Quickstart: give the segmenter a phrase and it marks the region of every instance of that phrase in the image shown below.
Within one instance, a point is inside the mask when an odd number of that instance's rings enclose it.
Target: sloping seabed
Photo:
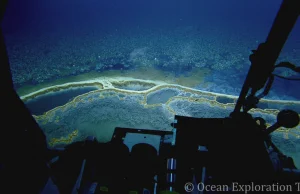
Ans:
[[[41,89],[35,92],[22,96],[22,99],[28,101],[33,98],[39,99],[38,96],[59,91],[63,88],[67,92],[69,87],[79,86],[84,87],[92,86],[97,86],[97,89],[89,91],[76,97],[72,100],[61,106],[56,107],[43,114],[34,116],[46,135],[49,145],[55,147],[61,147],[73,142],[82,140],[91,135],[95,136],[100,142],[106,142],[110,140],[115,127],[126,127],[147,129],[170,130],[175,114],[185,116],[211,118],[213,117],[220,118],[228,116],[233,110],[237,97],[235,96],[214,93],[201,91],[178,85],[144,80],[117,77],[115,78],[95,79],[87,81],[73,82]],[[277,146],[286,154],[293,157],[298,169],[300,166],[300,126],[293,129],[280,129],[273,133],[272,137]],[[251,111],[254,117],[261,117],[265,119],[269,125],[274,124],[279,110],[286,108],[290,108],[296,111],[300,114],[300,101],[261,100],[261,107]]]

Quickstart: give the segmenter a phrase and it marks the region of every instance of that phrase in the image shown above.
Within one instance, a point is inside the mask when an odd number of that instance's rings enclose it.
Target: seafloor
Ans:
[[[175,114],[196,117],[227,117],[232,110],[250,65],[248,57],[261,41],[247,34],[247,30],[236,33],[221,30],[187,26],[172,30],[164,29],[158,30],[134,29],[107,31],[103,30],[78,33],[64,36],[59,33],[44,34],[40,36],[34,32],[26,37],[16,34],[6,36],[9,55],[14,83],[18,93],[26,103],[45,133],[50,146],[63,146],[72,142],[84,139],[91,134],[100,141],[105,142],[110,140],[115,127],[129,127],[149,129],[171,130],[171,125]],[[276,122],[276,116],[279,111],[286,108],[293,109],[300,114],[300,95],[295,83],[288,84],[281,80],[276,80],[275,85],[267,99],[262,100],[258,108],[251,111],[254,116],[263,117],[270,126]],[[284,153],[293,157],[300,169],[300,130],[299,126],[293,129],[281,129],[274,132],[272,138]],[[290,61],[296,64],[300,64],[300,50],[287,47],[280,57],[281,61]],[[294,76],[293,72],[280,70],[279,74],[286,76]]]
[[[181,26],[173,29],[163,28],[153,29],[141,28],[103,29],[87,31],[83,30],[72,34],[65,32],[50,33],[30,31],[26,35],[14,33],[6,36],[14,84],[18,88],[27,84],[34,85],[55,80],[59,78],[77,75],[90,72],[105,72],[111,70],[118,70],[117,74],[122,75],[127,73],[133,74],[134,78],[147,78],[152,79],[159,75],[160,80],[170,80],[174,83],[208,91],[234,95],[238,95],[250,66],[249,57],[251,50],[256,49],[259,43],[265,41],[265,34],[248,33],[249,28],[241,28],[237,31],[223,27],[202,28],[201,26]],[[300,94],[296,89],[297,83],[275,78],[274,86],[266,98],[285,100],[300,100]],[[288,61],[294,64],[300,64],[300,55],[299,42],[293,41],[291,45],[287,43],[282,52],[278,61]],[[295,72],[281,68],[276,71],[277,74],[289,77],[297,76]]]
[[[45,133],[50,146],[63,146],[72,142],[83,140],[88,136],[95,136],[99,142],[106,142],[110,141],[115,127],[123,127],[143,129],[172,130],[171,124],[174,120],[174,115],[179,115],[202,118],[222,118],[228,116],[233,110],[237,98],[234,96],[202,91],[174,84],[170,84],[160,81],[141,80],[125,77],[105,77],[101,77],[79,82],[70,82],[63,84],[47,87],[22,96],[22,98],[28,106],[35,114],[35,118]],[[287,130],[282,128],[273,133],[272,137],[274,141],[284,153],[293,157],[298,166],[299,164],[299,152],[300,134],[299,127]],[[300,101],[262,100],[259,108],[250,111],[254,117],[259,117],[264,118],[269,126],[276,122],[276,116],[281,109],[286,108],[293,108],[300,114]]]

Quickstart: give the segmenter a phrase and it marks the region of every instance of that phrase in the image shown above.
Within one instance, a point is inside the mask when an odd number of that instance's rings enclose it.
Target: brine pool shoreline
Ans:
[[[123,127],[147,129],[172,130],[170,123],[172,123],[175,115],[209,118],[222,118],[226,117],[233,111],[237,96],[221,94],[203,91],[176,84],[171,84],[160,81],[145,80],[126,77],[101,77],[88,80],[80,81],[74,81],[42,88],[24,95],[21,95],[21,99],[35,112],[34,107],[39,107],[46,103],[48,109],[33,115],[36,120],[46,135],[49,146],[56,147],[62,147],[73,142],[80,141],[91,135],[95,136],[99,142],[105,142],[110,141],[115,127]],[[293,157],[297,164],[300,164],[298,150],[300,150],[300,128],[298,126],[292,129],[286,129],[282,128],[273,133],[272,138],[274,142],[284,153]],[[276,123],[276,116],[280,110],[290,108],[300,113],[300,101],[294,101],[270,100],[262,99],[259,107],[250,111],[253,117],[263,117],[269,125]],[[52,103],[46,102],[50,99],[57,103]],[[36,106],[29,106],[35,103],[37,103]]]

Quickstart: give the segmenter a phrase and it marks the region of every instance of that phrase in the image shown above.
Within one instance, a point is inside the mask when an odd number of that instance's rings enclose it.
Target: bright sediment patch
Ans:
[[[137,81],[126,81],[120,82],[120,81],[118,82],[114,82],[112,83],[113,87],[126,90],[139,91],[147,90],[155,86],[157,85],[153,83],[148,83],[144,81],[145,82]]]
[[[56,86],[47,87],[21,97],[27,101],[40,95],[49,95],[54,92],[66,90],[75,86],[84,88],[85,87],[97,86],[96,90],[88,91],[74,98],[70,101],[63,105],[58,106],[40,115],[34,116],[46,135],[50,146],[63,146],[72,142],[82,140],[91,135],[95,136],[100,142],[106,142],[110,140],[115,127],[123,127],[164,130],[171,130],[171,124],[175,114],[194,117],[215,118],[227,117],[233,110],[237,97],[235,96],[206,92],[175,84],[130,78],[118,77],[103,77],[85,81],[67,83]],[[273,133],[274,142],[287,154],[294,158],[298,166],[300,165],[299,157],[297,154],[300,148],[300,129],[299,126],[293,129],[281,129]],[[261,107],[250,111],[254,117],[261,117],[265,119],[267,123],[272,124],[276,122],[276,117],[279,110],[286,108],[291,108],[299,113],[300,107],[300,102],[295,101],[261,100]]]

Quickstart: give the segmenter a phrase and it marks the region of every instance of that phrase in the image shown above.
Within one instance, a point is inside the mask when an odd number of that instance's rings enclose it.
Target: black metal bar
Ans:
[[[4,16],[6,9],[7,3],[8,5],[8,0],[0,0],[0,21],[1,23]]]
[[[254,93],[261,89],[265,84],[270,75],[274,69],[275,63],[293,27],[297,20],[299,15],[300,9],[298,5],[299,2],[295,0],[283,0],[283,1],[275,19],[266,41],[266,42],[260,45],[256,51],[250,56],[251,66],[241,91],[235,107],[234,112],[239,112],[245,101],[245,99],[251,87]]]
[[[13,90],[13,83],[11,74],[9,61],[7,52],[4,38],[1,27],[0,28],[0,60],[2,76],[1,81],[2,89],[7,88],[11,91],[10,92]],[[7,93],[6,91],[6,93],[4,92],[5,96]]]

